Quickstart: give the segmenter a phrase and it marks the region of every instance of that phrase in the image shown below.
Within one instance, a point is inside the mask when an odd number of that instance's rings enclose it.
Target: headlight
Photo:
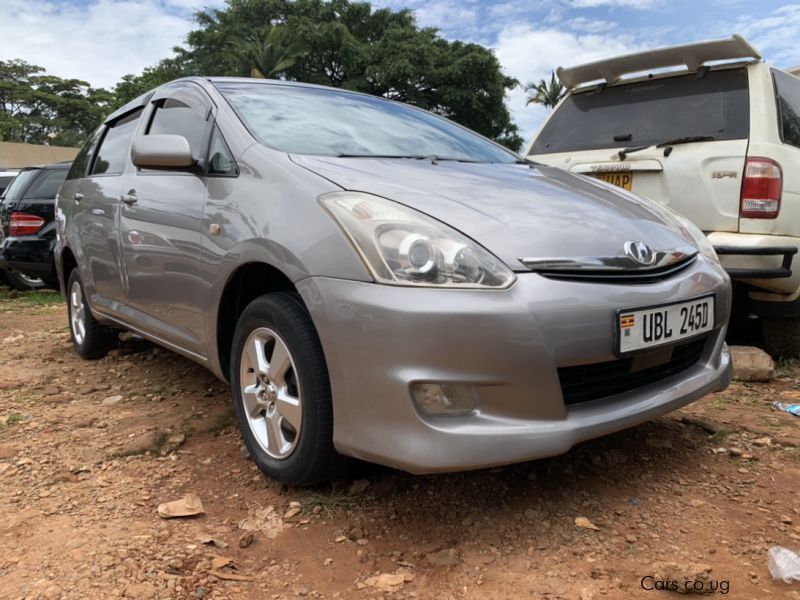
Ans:
[[[719,258],[711,243],[703,232],[691,221],[679,213],[667,207],[662,207],[667,210],[676,221],[681,229],[692,238],[701,254],[711,261],[719,263]]]
[[[319,201],[336,220],[364,260],[376,281],[387,284],[460,288],[508,288],[516,277],[511,270],[478,244],[442,223],[410,208],[379,197],[357,192],[335,192],[320,196]]]

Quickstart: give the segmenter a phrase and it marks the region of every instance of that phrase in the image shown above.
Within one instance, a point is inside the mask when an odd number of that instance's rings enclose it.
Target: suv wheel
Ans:
[[[789,357],[800,356],[800,318],[765,318],[763,321],[763,335],[765,347],[770,354],[777,357]]]
[[[30,277],[16,271],[6,270],[4,274],[6,280],[13,289],[21,291],[28,291],[42,288],[45,284],[41,279]]]
[[[94,318],[87,304],[83,286],[78,273],[78,269],[73,269],[70,274],[67,285],[67,297],[68,315],[72,342],[77,353],[84,359],[96,359],[104,356],[116,345],[117,335],[114,330],[102,325]]]
[[[333,426],[331,394],[326,363],[318,336],[306,309],[295,295],[283,292],[266,294],[250,303],[243,312],[237,325],[232,346],[231,379],[238,425],[250,455],[261,470],[271,478],[290,485],[306,485],[330,478],[338,473],[343,459],[334,449],[332,441]]]

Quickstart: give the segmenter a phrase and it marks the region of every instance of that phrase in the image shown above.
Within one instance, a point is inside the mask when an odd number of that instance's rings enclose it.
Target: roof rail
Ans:
[[[618,81],[623,75],[655,69],[685,65],[689,71],[695,71],[706,62],[749,58],[761,59],[760,53],[739,34],[734,34],[731,38],[698,42],[650,50],[616,57],[567,68],[558,67],[556,73],[560,81],[566,88],[571,89],[581,84],[596,81],[605,81],[608,85]]]

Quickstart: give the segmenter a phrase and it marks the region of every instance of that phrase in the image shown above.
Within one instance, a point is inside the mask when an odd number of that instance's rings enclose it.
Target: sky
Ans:
[[[493,49],[505,72],[524,83],[546,78],[556,66],[568,66],[643,49],[707,39],[727,37],[736,32],[745,36],[770,63],[780,67],[800,66],[800,5],[772,0],[718,0],[714,2],[672,0],[372,0],[373,6],[413,9],[420,25],[438,27],[445,38],[478,42]],[[224,5],[224,0],[3,0],[3,18],[0,22],[0,60],[19,58],[46,68],[48,72],[63,77],[77,77],[95,86],[111,88],[125,74],[136,73],[170,55],[172,47],[182,44],[185,36],[194,26],[192,15],[196,8]],[[520,87],[509,92],[506,102],[525,139],[530,138],[548,112],[542,106],[525,106],[525,91]]]

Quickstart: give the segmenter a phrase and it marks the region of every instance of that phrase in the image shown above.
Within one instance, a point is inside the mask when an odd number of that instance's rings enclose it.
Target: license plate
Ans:
[[[601,180],[629,191],[632,191],[633,172],[609,172],[607,173],[598,173],[594,174],[595,177]]]
[[[640,309],[617,311],[617,327],[618,353],[623,354],[633,351],[656,347],[690,338],[713,329],[714,325],[714,296],[709,296],[689,301]]]

